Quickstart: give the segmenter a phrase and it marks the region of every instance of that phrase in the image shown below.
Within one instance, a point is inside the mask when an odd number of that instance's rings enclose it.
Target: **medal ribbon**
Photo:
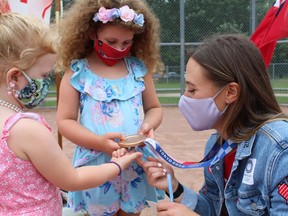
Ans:
[[[168,163],[176,167],[184,169],[195,168],[206,167],[211,165],[217,162],[221,159],[223,158],[230,152],[237,147],[237,143],[234,143],[230,140],[226,140],[222,146],[220,147],[217,141],[209,152],[204,158],[204,159],[198,162],[193,162],[185,161],[187,162],[177,160],[168,155],[159,145],[155,140],[148,138],[146,138],[144,142],[144,143],[154,154],[157,158],[161,157],[163,159]]]

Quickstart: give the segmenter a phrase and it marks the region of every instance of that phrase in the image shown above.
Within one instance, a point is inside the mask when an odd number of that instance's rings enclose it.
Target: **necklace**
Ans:
[[[23,113],[23,110],[18,107],[17,106],[6,101],[0,100],[0,106],[3,106],[8,108],[14,111],[19,113]]]

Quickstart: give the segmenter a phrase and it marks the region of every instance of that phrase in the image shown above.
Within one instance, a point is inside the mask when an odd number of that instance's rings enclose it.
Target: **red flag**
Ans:
[[[262,56],[267,68],[268,68],[274,52],[276,46],[277,40],[288,37],[288,3],[284,0],[276,0],[273,6],[269,9],[267,13],[259,25],[254,33],[251,37],[251,39],[256,46],[260,49]]]
[[[9,0],[1,0],[0,3],[0,13],[10,12],[11,11],[10,8],[8,1]]]

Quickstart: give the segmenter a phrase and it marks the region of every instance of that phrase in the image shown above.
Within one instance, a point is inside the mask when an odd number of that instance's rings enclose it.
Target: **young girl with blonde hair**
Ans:
[[[0,200],[0,215],[51,216],[62,216],[62,203],[59,188],[67,190],[79,190],[97,186],[118,175],[134,160],[142,154],[138,153],[126,154],[124,149],[120,149],[114,152],[110,163],[94,166],[73,168],[70,162],[55,140],[50,128],[40,115],[30,112],[24,112],[23,108],[30,109],[35,107],[46,97],[50,83],[49,75],[54,68],[56,58],[54,33],[40,21],[21,15],[10,13],[0,14],[0,133],[0,189],[1,193]]]

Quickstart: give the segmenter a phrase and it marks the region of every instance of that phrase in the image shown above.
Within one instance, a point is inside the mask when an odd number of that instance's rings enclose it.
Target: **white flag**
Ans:
[[[21,14],[32,16],[42,19],[45,23],[49,24],[50,22],[51,9],[53,1],[54,0],[8,0],[9,6],[11,11],[14,12]]]

